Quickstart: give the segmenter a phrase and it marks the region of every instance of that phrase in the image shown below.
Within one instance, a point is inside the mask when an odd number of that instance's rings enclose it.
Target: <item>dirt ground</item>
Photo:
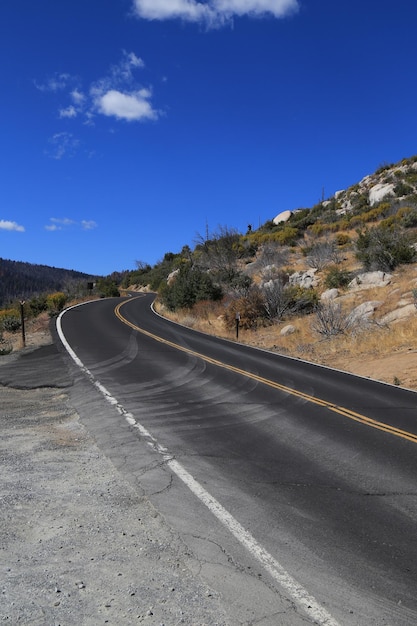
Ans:
[[[37,348],[49,350],[51,337],[45,324],[39,322],[35,332],[28,332],[25,350],[0,357],[0,582],[0,622],[11,625],[52,626],[93,626],[106,623],[115,626],[145,623],[150,626],[173,626],[179,624],[193,626],[234,624],[225,615],[219,595],[205,584],[196,573],[197,564],[186,547],[144,495],[134,488],[103,453],[82,423],[70,400],[72,381],[64,372],[54,373],[54,366],[61,357],[50,350],[55,361],[39,364],[51,357],[44,353],[28,367],[26,363]],[[38,364],[45,369],[50,385],[39,384],[32,368]],[[30,388],[31,375],[35,385]]]

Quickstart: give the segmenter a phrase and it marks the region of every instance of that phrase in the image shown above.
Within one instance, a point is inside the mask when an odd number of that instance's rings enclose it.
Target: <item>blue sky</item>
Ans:
[[[284,210],[310,206],[355,183],[381,165],[417,154],[417,2],[411,0],[213,0],[1,0],[0,19],[2,149],[0,155],[0,257],[105,275],[115,270],[134,269],[137,260],[155,264],[167,251],[178,252],[186,244],[193,246],[198,233],[213,232],[220,224],[245,232],[249,223],[255,228]]]

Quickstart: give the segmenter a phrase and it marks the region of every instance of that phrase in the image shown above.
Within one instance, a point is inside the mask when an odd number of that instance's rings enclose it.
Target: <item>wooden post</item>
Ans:
[[[24,348],[26,345],[25,329],[24,312],[24,307],[25,301],[20,301],[21,322],[22,342]]]
[[[239,336],[239,330],[240,314],[241,313],[237,312],[235,317],[236,323],[236,340],[238,340]]]

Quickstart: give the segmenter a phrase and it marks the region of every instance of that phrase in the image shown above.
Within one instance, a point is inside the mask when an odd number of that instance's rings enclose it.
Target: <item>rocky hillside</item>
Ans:
[[[239,340],[296,357],[318,362],[404,386],[417,388],[417,156],[393,165],[385,165],[356,184],[311,208],[293,211],[272,220],[255,231],[228,239],[237,255],[220,255],[222,238],[218,236],[201,243],[192,252],[188,250],[189,261],[183,253],[174,259],[167,286],[162,289],[159,307],[167,315],[200,330],[235,339],[235,315],[241,316]],[[196,267],[222,285],[223,298],[199,298],[185,306],[175,306],[176,300],[192,282]],[[222,262],[222,273],[215,266],[215,260]]]
[[[384,201],[388,201],[398,207],[408,204],[416,205],[417,201],[417,156],[403,160],[397,164],[385,165],[379,168],[374,174],[366,176],[360,182],[346,190],[337,192],[335,196],[338,212],[342,214],[350,213],[368,205],[372,207]]]

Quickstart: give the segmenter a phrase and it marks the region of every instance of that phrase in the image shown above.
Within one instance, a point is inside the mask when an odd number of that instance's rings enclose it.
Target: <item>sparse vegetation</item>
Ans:
[[[348,270],[339,268],[338,266],[333,266],[328,268],[324,280],[324,284],[328,289],[337,288],[345,288],[349,284],[353,277],[352,272]]]
[[[179,253],[168,252],[153,266],[139,260],[134,270],[115,273],[97,280],[92,293],[100,297],[119,296],[119,288],[142,288],[159,292],[158,305],[166,315],[190,326],[223,336],[234,337],[236,314],[240,314],[241,340],[318,362],[336,363],[349,355],[356,363],[363,355],[388,353],[398,346],[417,349],[417,316],[394,324],[384,322],[384,316],[391,313],[400,299],[417,309],[417,289],[410,286],[416,257],[417,221],[417,156],[395,165],[382,165],[377,172],[328,200],[320,202],[310,209],[303,208],[293,212],[287,222],[276,224],[271,220],[256,230],[251,226],[244,235],[229,227],[219,227],[214,233],[198,236],[194,250],[185,245]],[[48,309],[53,315],[70,300],[79,287],[57,289],[51,288],[34,293],[25,305],[25,315],[32,318]],[[390,300],[391,287],[361,291],[359,296],[347,289],[351,279],[363,269],[395,273],[396,295]],[[373,324],[351,314],[355,306],[367,300],[380,301]],[[368,193],[376,185],[394,184],[394,194],[371,206]],[[323,291],[335,288],[344,292],[333,301],[319,300]],[[289,322],[297,329],[292,335],[280,336],[280,328]],[[66,299],[64,303],[54,302],[52,296],[62,292]],[[315,277],[313,283],[303,280],[303,274]],[[9,330],[3,331],[9,335],[15,324],[11,316]],[[8,309],[18,309],[11,299]],[[402,284],[401,275],[412,276]],[[357,332],[366,327],[367,333]],[[303,286],[314,283],[315,288]]]
[[[383,225],[368,229],[358,232],[358,237],[356,243],[356,257],[362,263],[365,270],[372,270],[391,271],[402,264],[412,263],[416,257],[416,252],[412,245],[413,241],[409,235],[399,228]]]

